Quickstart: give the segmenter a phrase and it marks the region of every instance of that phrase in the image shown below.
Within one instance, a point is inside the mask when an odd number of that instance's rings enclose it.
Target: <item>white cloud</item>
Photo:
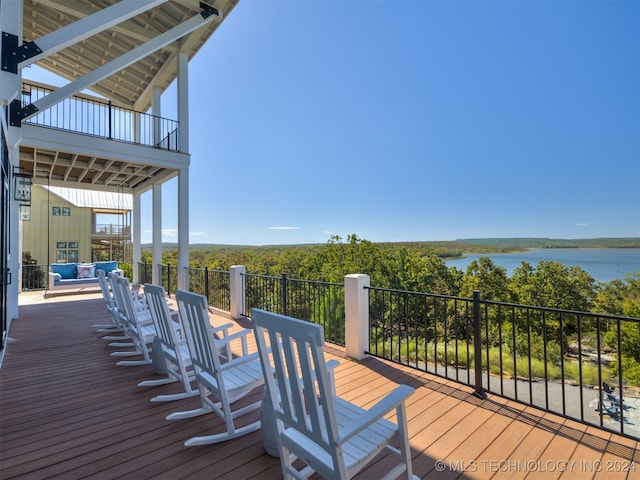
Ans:
[[[580,227],[584,226],[588,226],[588,223],[577,223],[576,226]]]
[[[296,230],[300,228],[301,227],[289,226],[274,226],[272,227],[268,227],[269,230]]]

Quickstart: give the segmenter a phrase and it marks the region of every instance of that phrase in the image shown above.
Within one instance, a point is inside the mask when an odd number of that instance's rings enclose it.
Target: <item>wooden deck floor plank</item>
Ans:
[[[7,434],[13,429],[27,428],[32,424],[41,422],[41,417],[46,417],[48,422],[52,423],[59,422],[63,423],[85,411],[102,412],[106,415],[110,413],[117,414],[117,411],[123,407],[119,402],[114,402],[113,398],[104,394],[108,391],[110,395],[116,395],[131,391],[135,383],[125,382],[113,383],[105,382],[100,389],[82,390],[74,391],[73,394],[64,395],[33,402],[30,406],[31,415],[27,418],[22,418],[16,414],[20,412],[19,402],[11,408],[4,408],[8,419],[5,425],[7,430],[3,433]],[[145,398],[144,392],[140,389],[140,399]],[[41,391],[40,396],[44,396]]]
[[[122,461],[128,457],[127,444],[133,437],[134,443],[143,442],[146,437],[151,440],[163,434],[162,427],[163,418],[157,418],[145,416],[135,416],[135,418],[129,418],[114,425],[105,425],[97,422],[95,427],[88,427],[80,443],[77,436],[70,435],[65,441],[49,441],[50,431],[45,431],[38,441],[29,448],[24,448],[15,455],[9,456],[12,452],[8,450],[6,457],[3,451],[3,470],[8,470],[16,473],[20,472],[25,468],[30,468],[28,462],[24,462],[26,456],[30,462],[45,462],[53,464],[65,464],[62,473],[81,465],[93,463],[97,460],[104,457],[112,457]],[[58,467],[52,466],[49,475],[59,474]]]
[[[15,455],[22,456],[27,452],[32,451],[35,459],[39,455],[50,455],[46,451],[52,444],[57,449],[64,450],[66,443],[71,448],[75,448],[77,444],[77,431],[87,431],[83,438],[87,442],[99,445],[115,435],[116,439],[132,431],[132,427],[140,423],[144,429],[146,425],[151,426],[160,422],[165,422],[164,417],[171,412],[168,405],[161,409],[149,410],[143,414],[139,412],[129,413],[127,409],[137,408],[135,404],[122,404],[123,408],[119,415],[115,414],[105,416],[99,413],[79,416],[80,420],[76,422],[57,426],[46,423],[47,428],[41,431],[41,436],[30,435],[27,437],[23,437],[22,441],[15,440],[11,443],[12,447],[3,452],[7,460]]]
[[[560,422],[557,427],[557,431],[537,460],[537,465],[539,469],[545,472],[547,477],[556,479],[561,478],[565,472],[575,472],[576,476],[580,474],[576,469],[576,465],[570,460],[574,455],[580,439],[583,435],[583,429],[577,429],[570,422],[565,422],[553,415],[552,422]]]
[[[529,474],[534,473],[540,478],[549,479],[557,478],[559,474],[555,469],[549,468],[543,455],[547,447],[553,440],[555,435],[546,429],[530,428],[524,438],[523,437],[516,447],[511,453],[507,459],[501,458],[496,462],[490,466],[490,470],[495,471],[494,480],[503,479],[515,480],[527,477]]]

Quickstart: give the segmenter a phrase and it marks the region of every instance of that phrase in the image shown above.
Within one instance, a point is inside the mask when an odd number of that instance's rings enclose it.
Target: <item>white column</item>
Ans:
[[[185,153],[189,153],[189,106],[188,83],[188,56],[185,52],[180,52],[177,57],[177,67],[178,72],[177,79],[177,105],[179,126],[178,135],[178,150]]]
[[[133,194],[132,217],[132,232],[133,252],[133,256],[132,260],[133,264],[132,268],[133,276],[132,280],[134,284],[140,283],[140,279],[139,264],[141,260],[141,194],[137,192]]]
[[[21,273],[22,252],[19,231],[20,214],[18,204],[13,199],[13,187],[10,183],[10,193],[7,207],[9,235],[7,239],[9,252],[5,260],[12,277],[11,282],[7,287],[6,297],[1,307],[6,308],[7,332],[10,332],[10,323],[19,316],[18,299],[18,286]],[[18,45],[22,44],[23,2],[19,1],[0,1],[0,31],[9,34],[17,36]],[[18,68],[17,74],[0,70],[0,106],[8,106],[12,101],[20,98],[21,85],[22,81],[21,69]],[[3,117],[0,128],[5,131],[9,156],[8,177],[7,181],[13,182],[12,173],[13,166],[19,166],[19,145],[21,138],[21,129],[8,126],[4,119],[5,110],[1,109]],[[0,34],[0,47],[4,40],[4,36]],[[0,354],[1,361],[4,350]],[[0,272],[2,276],[6,272]],[[4,341],[0,337],[0,342]]]
[[[188,289],[186,268],[189,268],[189,166],[180,168],[178,180],[178,266],[179,270],[178,277],[178,287],[182,289]],[[189,153],[189,114],[188,103],[189,99],[188,92],[188,55],[184,52],[179,52],[177,56],[177,109],[179,125],[178,136],[178,143],[179,151]]]
[[[22,20],[23,14],[22,1],[0,1],[0,31],[13,35],[18,37],[17,41],[18,45],[22,45]],[[0,105],[6,105],[18,97],[21,90],[21,70],[19,67],[17,74],[1,70],[0,68]],[[0,47],[4,40],[0,34]]]
[[[365,352],[369,350],[369,313],[368,290],[365,288],[370,286],[370,276],[363,274],[350,274],[345,277],[345,353],[347,357],[360,360],[366,357]]]
[[[241,265],[235,265],[230,267],[230,310],[231,318],[236,319],[241,319],[244,308],[244,287],[243,289],[244,281],[243,276],[246,272],[246,267]]]
[[[187,289],[187,272],[186,270],[189,266],[189,167],[187,166],[180,169],[178,177],[178,288],[183,289]]]
[[[155,85],[152,89],[152,100],[151,113],[153,116],[153,144],[156,145],[162,140],[161,135],[161,126],[160,122],[161,112],[161,89]]]
[[[161,273],[159,265],[162,263],[162,193],[161,184],[154,184],[152,191],[152,260],[152,283],[159,286],[161,283]]]
[[[161,184],[154,184],[152,190],[152,283],[156,285],[161,285],[161,271],[159,266],[162,262],[162,189]],[[153,140],[155,145],[161,140],[160,135],[161,135],[159,118],[155,118],[161,116],[161,89],[155,85],[152,89],[152,99],[151,112],[154,117],[153,133],[154,137]]]

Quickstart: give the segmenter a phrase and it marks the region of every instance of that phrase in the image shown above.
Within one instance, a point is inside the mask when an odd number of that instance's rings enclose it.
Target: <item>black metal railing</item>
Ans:
[[[113,105],[111,101],[103,101],[83,95],[73,95],[29,118],[26,123],[52,128],[72,131],[88,135],[175,151],[179,151],[178,136],[179,122]],[[23,82],[22,99],[23,107],[33,103],[49,94],[55,90]]]
[[[252,308],[258,308],[306,320],[323,325],[325,332],[325,340],[334,344],[344,345],[345,320],[344,299],[344,285],[342,284],[288,278],[285,273],[278,277],[261,275],[243,274],[244,297],[245,301],[243,314],[250,317]]]
[[[28,264],[22,264],[22,290],[26,291],[31,290],[41,290],[47,288],[48,284],[48,275],[49,267],[48,265]]]
[[[138,270],[139,280],[140,284],[150,283],[151,285],[152,281],[153,269],[153,265],[145,262],[138,262]]]
[[[622,345],[640,335],[640,319],[505,303],[482,300],[478,291],[472,299],[369,287],[370,323],[370,354],[473,386],[479,396],[488,391],[559,415],[637,438],[640,434],[640,421],[630,422],[631,417],[640,418],[640,400],[637,388],[631,388],[627,376],[638,375],[630,366],[626,372],[624,366],[631,364],[631,354],[624,351]]]
[[[369,287],[370,347],[370,354],[471,385],[475,385],[470,373],[474,365],[472,300],[468,299],[460,299],[437,295]]]
[[[175,293],[177,289],[178,283],[178,267],[167,264],[158,265],[160,271],[161,285],[164,287],[167,294]]]
[[[207,268],[187,268],[187,272],[189,291],[201,294],[207,297],[209,306],[226,311],[230,311],[230,275],[229,271],[211,270]]]
[[[131,236],[131,227],[127,225],[109,224],[96,224],[91,234],[100,235],[124,235]]]

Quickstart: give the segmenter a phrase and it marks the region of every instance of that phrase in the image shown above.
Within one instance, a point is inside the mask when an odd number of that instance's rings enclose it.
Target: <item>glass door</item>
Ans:
[[[9,222],[9,197],[10,199],[9,157],[4,131],[0,134],[1,140],[1,154],[0,171],[2,189],[0,195],[0,320],[1,334],[0,349],[4,348],[7,335],[7,286],[10,280],[10,276],[8,268]]]

